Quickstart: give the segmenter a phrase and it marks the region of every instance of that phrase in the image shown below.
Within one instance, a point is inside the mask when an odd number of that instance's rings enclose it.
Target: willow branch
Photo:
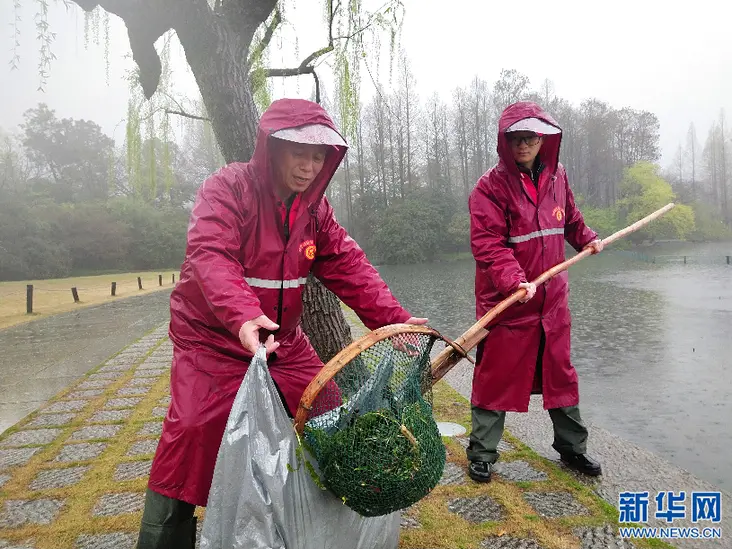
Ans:
[[[320,104],[320,82],[316,72],[313,69],[312,74],[314,79],[315,85],[315,90],[316,94],[315,101],[318,104]]]
[[[312,62],[321,57],[334,50],[333,44],[329,44],[329,45],[325,47],[318,50],[307,57],[300,65],[300,67],[310,66]]]
[[[373,25],[376,19],[373,16],[368,23],[363,27],[357,30],[350,34],[346,35],[339,35],[332,38],[335,40],[344,40],[347,42],[363,33],[369,29]]]
[[[302,75],[307,74],[312,74],[314,71],[314,67],[310,66],[306,66],[308,67],[285,68],[265,69],[265,75],[268,77],[286,77]]]
[[[195,120],[210,121],[210,118],[204,117],[197,115],[190,114],[183,111],[173,110],[167,109],[164,111],[168,114],[178,115],[184,117],[190,118]]]
[[[330,7],[329,18],[329,35],[328,33],[329,41],[329,45],[333,46],[333,31],[334,15],[340,8],[340,4],[341,4],[340,0],[339,0],[334,9],[332,2],[329,3]]]
[[[329,52],[333,51],[334,47],[331,45],[323,48],[311,54],[296,68],[283,68],[265,69],[265,73],[267,77],[279,77],[294,76],[314,73],[314,68],[311,63]]]
[[[262,40],[252,53],[247,61],[247,66],[251,67],[252,63],[260,56],[268,46],[276,29],[281,22],[281,15],[279,7],[275,8],[274,16],[269,25],[268,25]]]

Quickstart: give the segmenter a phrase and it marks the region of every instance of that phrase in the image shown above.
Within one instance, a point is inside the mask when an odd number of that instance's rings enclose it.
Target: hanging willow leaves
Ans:
[[[146,198],[148,202],[154,202],[157,195],[157,174],[156,149],[155,145],[156,141],[154,109],[154,105],[150,102],[149,107],[149,118],[147,123],[148,137],[148,166],[149,176],[148,187],[146,190]]]
[[[110,17],[108,12],[104,11],[104,23],[104,48],[105,70],[106,83],[109,85],[110,65],[109,57],[110,49]]]
[[[12,55],[10,65],[12,70],[18,69],[20,60],[19,50],[20,46],[20,28],[19,24],[21,21],[21,5],[20,0],[14,0],[13,7],[13,42]]]
[[[251,77],[255,103],[260,111],[265,110],[271,102],[271,98],[269,86],[269,80],[264,62],[264,56],[263,54],[256,57],[253,61]]]
[[[163,119],[163,165],[165,178],[164,183],[165,196],[169,197],[174,184],[173,169],[172,171],[170,148],[170,138],[169,115],[166,113]]]
[[[115,149],[113,144],[109,149],[107,153],[107,162],[108,166],[107,175],[107,186],[108,192],[114,189],[116,185],[115,168]]]
[[[128,112],[126,130],[126,143],[127,175],[128,183],[135,197],[140,197],[142,184],[140,171],[141,163],[142,141],[140,130],[140,114],[139,109],[135,103],[134,98],[132,96],[128,102]]]
[[[88,48],[89,43],[90,23],[92,15],[92,12],[86,11],[84,13],[84,42],[85,48]]]
[[[38,90],[45,91],[50,68],[50,63],[55,57],[51,50],[51,45],[55,37],[55,33],[51,32],[48,21],[48,9],[49,7],[48,0],[36,0],[38,7],[38,11],[35,17],[36,32],[39,43],[39,58],[38,71],[40,79]]]

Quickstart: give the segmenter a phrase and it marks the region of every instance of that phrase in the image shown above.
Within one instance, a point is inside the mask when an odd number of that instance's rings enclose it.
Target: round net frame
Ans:
[[[373,331],[352,343],[326,364],[305,390],[295,418],[295,427],[304,445],[317,460],[323,484],[347,505],[363,516],[378,516],[406,508],[420,500],[436,486],[442,476],[446,457],[441,435],[433,416],[431,354],[435,341],[442,340],[462,354],[462,349],[443,337],[434,329],[424,326],[396,324]]]

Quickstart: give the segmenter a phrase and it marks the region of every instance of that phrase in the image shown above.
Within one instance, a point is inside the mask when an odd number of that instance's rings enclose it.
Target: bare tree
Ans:
[[[720,172],[721,200],[721,205],[723,218],[726,225],[730,226],[730,221],[728,203],[728,198],[726,162],[726,149],[725,144],[726,140],[725,127],[725,119],[724,110],[720,111],[719,124],[719,131],[720,137],[719,141],[720,153],[720,163],[721,167]]]
[[[401,61],[401,75],[400,82],[401,88],[399,94],[403,103],[403,108],[400,112],[400,118],[403,114],[402,126],[403,137],[406,142],[406,181],[410,190],[414,188],[415,184],[413,179],[414,163],[412,141],[414,123],[419,107],[418,99],[415,80],[410,68],[408,58],[403,54]]]
[[[709,131],[705,145],[704,152],[707,178],[709,183],[709,191],[712,197],[713,204],[717,205],[717,209],[720,203],[718,186],[719,170],[718,146],[719,144],[719,129],[717,125],[713,124]]]
[[[683,148],[680,144],[674,157],[674,166],[676,170],[675,176],[679,178],[677,181],[679,188],[683,187],[684,180],[683,179],[683,172],[685,160],[685,156]]]
[[[697,197],[696,182],[696,168],[697,158],[696,154],[697,148],[697,140],[695,126],[693,122],[690,125],[687,136],[689,157],[691,165],[691,182],[692,196],[695,201]]]
[[[455,148],[458,158],[460,177],[462,183],[463,195],[463,199],[467,201],[471,189],[470,172],[467,137],[467,120],[468,116],[467,109],[467,95],[464,89],[458,88],[453,91],[453,107],[452,114],[455,139]]]

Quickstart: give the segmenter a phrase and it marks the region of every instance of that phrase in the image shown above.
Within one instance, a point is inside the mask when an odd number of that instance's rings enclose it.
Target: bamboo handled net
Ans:
[[[445,450],[432,411],[432,386],[463,358],[473,361],[468,353],[489,333],[486,327],[504,311],[526,295],[526,289],[520,289],[494,307],[455,341],[451,341],[430,327],[404,324],[394,324],[370,332],[348,346],[326,364],[305,390],[296,413],[295,429],[308,449],[317,458],[325,486],[360,514],[370,516],[385,514],[408,507],[429,493],[439,481],[445,464]],[[636,231],[674,208],[672,203],[603,240],[604,245],[608,245]],[[570,259],[551,268],[532,282],[538,286],[592,254],[591,250],[585,249]],[[431,353],[437,339],[445,342],[445,349],[431,361]]]

